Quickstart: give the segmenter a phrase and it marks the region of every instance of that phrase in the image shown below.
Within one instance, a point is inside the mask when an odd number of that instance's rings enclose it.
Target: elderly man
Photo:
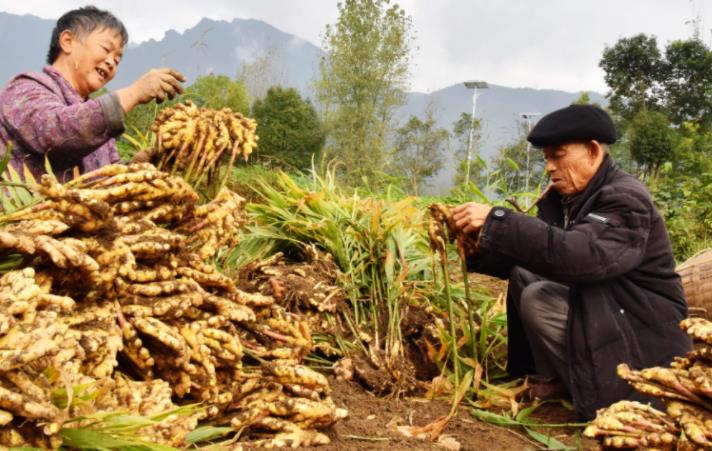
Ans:
[[[535,374],[542,380],[556,380],[571,394],[578,419],[592,419],[597,409],[622,399],[643,399],[616,375],[616,366],[623,362],[637,368],[665,365],[691,348],[690,340],[677,326],[687,314],[687,308],[664,223],[644,185],[634,177],[616,168],[607,147],[616,140],[616,130],[608,114],[599,108],[587,105],[573,105],[544,116],[527,137],[533,145],[542,148],[553,189],[539,202],[537,218],[472,202],[460,206],[453,211],[457,227],[465,233],[478,234],[478,250],[468,258],[469,270],[509,279],[507,302],[509,353],[508,369],[511,375]],[[556,387],[554,382],[543,387]]]

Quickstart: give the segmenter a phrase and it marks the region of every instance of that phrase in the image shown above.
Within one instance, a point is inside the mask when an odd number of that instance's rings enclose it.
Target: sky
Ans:
[[[467,80],[483,80],[497,85],[571,91],[606,91],[603,73],[598,66],[603,50],[621,38],[643,33],[657,36],[661,47],[671,40],[691,38],[696,27],[705,43],[712,44],[712,0],[396,0],[412,18],[416,39],[410,82],[413,91],[430,92]],[[169,29],[182,32],[198,23],[202,17],[229,21],[234,18],[259,19],[320,46],[325,25],[336,22],[338,11],[336,0],[158,0],[94,1],[56,0],[0,0],[0,11],[18,14],[32,14],[43,18],[56,19],[67,10],[90,3],[111,11],[125,23],[133,42],[158,39]]]

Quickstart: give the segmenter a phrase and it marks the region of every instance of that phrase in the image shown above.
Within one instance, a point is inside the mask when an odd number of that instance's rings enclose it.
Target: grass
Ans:
[[[341,318],[348,327],[351,337],[369,336],[374,338],[371,349],[385,353],[387,367],[395,367],[403,355],[401,328],[402,313],[409,298],[423,296],[423,288],[431,279],[428,245],[422,231],[423,213],[415,198],[384,198],[362,197],[357,193],[345,194],[337,187],[333,172],[328,172],[322,177],[314,175],[304,184],[284,173],[278,174],[275,182],[269,183],[263,180],[256,184],[260,202],[250,205],[248,209],[254,221],[242,242],[227,258],[226,264],[233,269],[257,258],[264,258],[279,250],[293,251],[309,244],[316,244],[331,254],[344,275],[343,283],[348,295],[350,308],[341,314]],[[371,352],[363,340],[355,339],[351,342],[367,353]],[[341,340],[334,341],[345,352],[349,351]]]
[[[338,313],[340,323],[346,327],[341,337],[320,337],[329,340],[345,354],[359,350],[373,361],[384,360],[384,366],[395,374],[404,356],[403,315],[408,308],[421,305],[435,317],[444,319],[448,327],[439,331],[437,343],[433,343],[433,357],[441,371],[458,387],[470,372],[468,390],[475,393],[480,380],[486,381],[502,372],[505,318],[497,299],[478,287],[464,284],[465,278],[452,275],[463,270],[456,249],[448,244],[444,257],[430,251],[427,233],[427,200],[408,196],[396,188],[384,189],[380,195],[361,190],[349,190],[338,187],[333,170],[322,173],[293,177],[283,172],[253,182],[258,202],[247,205],[252,222],[239,246],[225,256],[224,264],[233,270],[253,260],[266,258],[279,250],[293,254],[303,246],[315,244],[332,255],[343,274],[342,282],[348,296],[348,308]]]
[[[583,423],[543,423],[533,418],[534,412],[543,405],[550,402],[559,402],[553,401],[537,402],[511,415],[495,413],[478,407],[477,403],[470,401],[471,406],[470,413],[477,419],[497,426],[509,428],[520,428],[535,441],[544,446],[544,449],[553,450],[570,450],[579,448],[579,446],[571,446],[563,443],[551,435],[551,433],[543,433],[538,430],[543,429],[548,430],[562,428],[581,428],[587,425]]]

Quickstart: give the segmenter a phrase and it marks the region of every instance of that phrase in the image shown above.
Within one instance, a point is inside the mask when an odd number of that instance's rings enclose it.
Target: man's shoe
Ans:
[[[553,379],[545,380],[538,378],[529,378],[530,389],[525,394],[524,398],[531,401],[536,399],[543,400],[567,398],[571,397],[565,385],[558,379]]]

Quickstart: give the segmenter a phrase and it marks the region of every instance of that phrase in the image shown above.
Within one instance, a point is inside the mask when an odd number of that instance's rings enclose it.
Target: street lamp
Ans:
[[[529,191],[530,167],[530,155],[531,143],[527,140],[526,155],[526,167],[525,190],[528,194]],[[542,115],[540,114],[542,113],[535,112],[531,113],[520,113],[520,116],[526,121],[527,125],[527,133],[529,134],[531,131],[532,119]]]
[[[472,145],[476,111],[476,103],[478,95],[478,90],[488,89],[488,84],[483,81],[467,81],[463,83],[467,89],[473,89],[473,94],[472,101],[473,105],[472,110],[472,122],[469,135],[467,152],[465,178],[465,185],[469,184],[472,149]]]

